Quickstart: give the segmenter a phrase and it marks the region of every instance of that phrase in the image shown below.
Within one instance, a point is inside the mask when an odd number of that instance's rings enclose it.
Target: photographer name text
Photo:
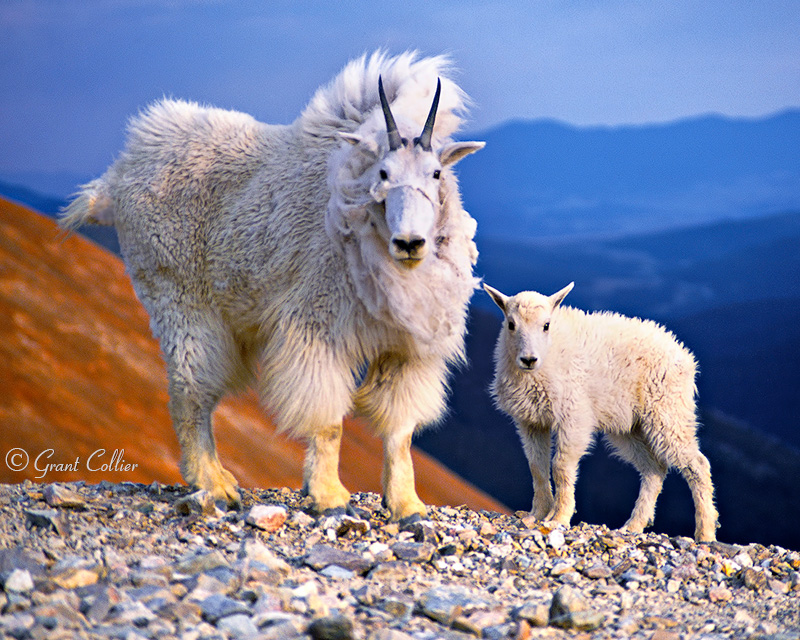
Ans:
[[[132,472],[140,465],[124,461],[124,449],[115,449],[112,453],[104,449],[99,449],[90,454],[84,463],[78,455],[74,461],[62,462],[54,460],[55,449],[45,449],[33,457],[23,448],[15,448],[7,452],[5,459],[6,465],[10,470],[19,472],[24,471],[32,465],[34,470],[40,474],[35,476],[36,479],[42,479],[52,472],[79,472],[86,471],[91,473],[102,472]]]

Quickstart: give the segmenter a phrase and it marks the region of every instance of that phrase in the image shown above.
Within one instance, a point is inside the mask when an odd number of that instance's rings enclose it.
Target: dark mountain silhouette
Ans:
[[[694,352],[700,364],[698,387],[703,406],[718,408],[762,432],[772,434],[800,451],[800,297],[787,299],[768,299],[744,302],[702,312],[673,322],[670,326]],[[800,476],[800,466],[795,473]]]
[[[52,220],[0,198],[0,396],[0,482],[82,480],[94,483],[100,480],[179,483],[177,442],[167,412],[167,381],[158,346],[150,334],[147,315],[134,294],[120,259],[78,236],[65,237]],[[304,445],[277,434],[251,394],[226,400],[214,414],[220,457],[244,487],[301,487]],[[476,509],[505,510],[500,503],[478,490],[417,449],[413,451],[419,496],[429,504],[469,505]],[[348,420],[343,439],[341,473],[343,482],[353,491],[380,491],[382,445],[362,420]]]
[[[800,111],[794,110],[761,119],[732,119],[719,116],[706,116],[658,125],[611,127],[574,127],[554,121],[514,122],[469,136],[487,141],[486,148],[458,168],[467,209],[477,218],[482,237],[528,238],[583,236],[618,236],[732,217],[741,218],[800,207]]]

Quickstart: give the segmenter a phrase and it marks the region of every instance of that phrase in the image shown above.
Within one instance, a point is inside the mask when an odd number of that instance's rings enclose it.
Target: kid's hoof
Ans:
[[[617,530],[621,533],[639,534],[642,533],[645,527],[635,524],[629,524],[625,524]]]

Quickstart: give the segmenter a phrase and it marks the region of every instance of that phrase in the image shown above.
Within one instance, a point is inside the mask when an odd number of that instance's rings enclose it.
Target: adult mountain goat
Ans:
[[[259,394],[279,429],[308,440],[303,486],[320,511],[347,505],[350,496],[337,475],[343,416],[353,411],[369,417],[384,444],[383,499],[395,520],[426,511],[415,490],[410,447],[414,430],[438,419],[444,411],[448,366],[463,359],[466,308],[477,282],[471,271],[478,255],[473,240],[476,223],[463,209],[452,165],[484,143],[451,141],[467,98],[448,76],[448,61],[442,57],[420,59],[414,52],[391,58],[380,52],[350,62],[328,86],[319,89],[298,119],[290,125],[265,125],[244,114],[169,99],[156,104],[131,121],[126,149],[101,178],[85,186],[65,212],[62,222],[69,229],[86,222],[114,224],[135,291],[147,310],[167,364],[171,415],[182,450],[181,469],[184,479],[233,504],[239,501],[235,479],[217,459],[210,414],[224,394],[252,383],[257,370]]]
[[[487,285],[483,286],[506,316],[495,349],[495,375],[492,391],[499,408],[514,418],[533,477],[534,495],[532,513],[537,518],[569,525],[575,506],[574,489],[579,461],[590,445],[595,431],[602,431],[616,455],[633,464],[641,475],[640,494],[624,530],[638,533],[651,522],[666,473],[670,467],[677,467],[690,487],[695,506],[695,538],[699,541],[715,541],[717,520],[709,462],[699,450],[696,436],[695,387],[696,364],[693,355],[670,333],[656,323],[611,313],[588,313],[560,305],[573,284],[550,296],[528,291],[509,297]],[[551,436],[556,441],[552,465],[555,497],[550,486]]]

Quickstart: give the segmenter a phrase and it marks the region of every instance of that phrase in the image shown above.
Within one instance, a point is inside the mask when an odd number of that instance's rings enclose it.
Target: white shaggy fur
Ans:
[[[444,409],[448,366],[463,359],[466,308],[476,284],[471,271],[477,257],[474,220],[463,210],[452,164],[484,144],[449,142],[465,106],[465,95],[448,77],[445,57],[419,59],[413,52],[390,58],[381,52],[352,61],[328,86],[320,89],[294,124],[283,126],[263,124],[244,114],[165,99],[131,121],[126,149],[102,177],[86,186],[61,220],[68,229],[89,221],[115,224],[123,256],[137,294],[150,314],[153,333],[159,337],[168,370],[171,415],[182,447],[183,478],[233,503],[239,499],[234,480],[217,459],[211,425],[211,413],[223,394],[250,384],[257,370],[259,394],[279,428],[309,440],[303,484],[319,510],[345,506],[350,497],[337,476],[342,417],[355,409],[371,419],[384,442],[384,498],[395,519],[426,511],[415,492],[409,445],[416,429],[439,418]],[[410,142],[390,151],[378,93],[380,75],[401,135],[410,140],[421,133],[439,78],[443,84],[430,151]],[[396,242],[399,237],[419,240],[413,245]]]
[[[532,514],[537,518],[569,525],[575,507],[574,488],[579,461],[591,444],[595,430],[603,433],[615,454],[634,465],[641,475],[640,493],[625,530],[639,533],[652,522],[657,497],[668,469],[677,467],[690,486],[695,506],[695,538],[699,541],[714,541],[717,521],[709,463],[699,450],[696,436],[695,391],[696,364],[693,355],[670,333],[656,323],[606,312],[588,314],[559,304],[573,287],[572,283],[550,297],[534,292],[522,292],[510,298],[487,285],[483,286],[506,315],[495,349],[495,375],[492,392],[499,408],[514,418],[533,477],[534,494]],[[551,436],[556,440],[552,464],[555,498],[550,486]]]

